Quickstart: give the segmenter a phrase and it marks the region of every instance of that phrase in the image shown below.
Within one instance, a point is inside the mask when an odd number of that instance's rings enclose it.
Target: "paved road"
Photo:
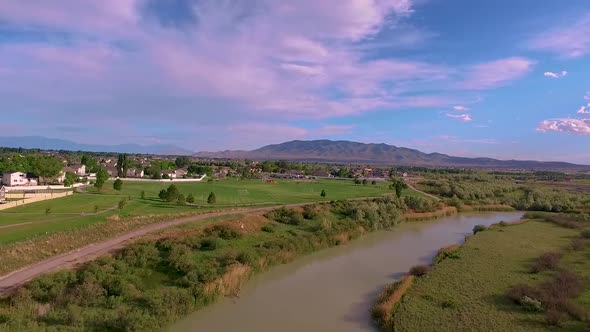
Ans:
[[[153,232],[177,225],[208,219],[214,217],[269,211],[282,206],[289,207],[303,206],[310,203],[301,203],[297,204],[280,205],[269,207],[242,209],[231,210],[181,218],[159,223],[148,225],[140,228],[104,241],[92,244],[61,255],[50,258],[10,273],[4,276],[0,277],[0,294],[6,293],[13,290],[34,278],[46,273],[52,272],[92,260],[111,251],[124,247],[132,240],[148,233]]]

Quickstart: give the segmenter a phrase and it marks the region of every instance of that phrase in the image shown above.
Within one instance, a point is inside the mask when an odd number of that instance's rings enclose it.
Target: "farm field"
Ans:
[[[169,183],[147,182],[124,182],[122,191],[117,191],[112,188],[113,181],[108,181],[100,192],[93,188],[87,188],[85,193],[77,193],[71,196],[31,204],[11,209],[0,211],[0,244],[4,244],[27,239],[31,237],[79,228],[106,221],[113,215],[128,216],[186,213],[201,213],[206,211],[248,206],[263,206],[294,203],[302,203],[378,196],[393,192],[388,188],[389,182],[379,182],[375,185],[355,185],[352,180],[325,180],[302,182],[280,180],[273,184],[257,180],[228,179],[219,181],[184,183],[174,183],[185,196],[192,194],[195,198],[195,204],[180,206],[175,203],[164,202],[158,198],[159,191],[168,187]],[[215,192],[217,199],[216,204],[207,204],[206,200],[210,192]],[[129,200],[121,211],[117,208],[118,202],[124,199]],[[403,195],[421,195],[411,190],[406,190]],[[320,196],[322,189],[328,194],[325,198]],[[145,198],[141,199],[141,192],[145,192]]]
[[[570,229],[539,221],[531,221],[522,224],[505,227],[495,227],[480,233],[471,238],[458,250],[456,259],[447,259],[435,265],[432,271],[425,278],[416,278],[415,282],[393,314],[395,331],[425,331],[436,325],[440,331],[465,331],[470,330],[503,331],[544,331],[553,330],[546,324],[543,312],[527,311],[513,302],[506,294],[511,287],[520,284],[536,286],[551,279],[557,272],[531,273],[531,266],[535,259],[547,252],[565,251],[564,257],[560,264],[560,268],[574,272],[583,278],[583,285],[586,292],[576,300],[585,310],[589,310],[588,291],[590,287],[590,280],[586,272],[590,270],[590,246],[580,251],[570,251],[569,247],[572,239],[579,234],[579,230]],[[563,325],[563,331],[585,331],[584,323],[569,321]]]

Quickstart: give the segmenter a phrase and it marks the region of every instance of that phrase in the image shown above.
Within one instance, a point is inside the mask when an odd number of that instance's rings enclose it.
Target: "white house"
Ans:
[[[165,174],[168,178],[173,179],[177,178],[177,176],[176,171],[172,170],[164,170],[166,171],[162,171],[162,177],[165,177]]]
[[[136,178],[140,178],[144,177],[144,171],[141,169],[131,168],[127,170],[127,177]]]
[[[3,186],[0,186],[0,203],[5,201],[6,197],[6,190],[5,186],[1,185]]]
[[[65,173],[66,172],[70,172],[75,174],[79,176],[82,176],[86,174],[86,166],[82,164],[77,164],[64,168]]]
[[[37,185],[37,181],[36,179],[28,178],[27,177],[26,173],[20,172],[11,172],[9,173],[4,173],[2,176],[2,184],[6,186],[35,186]]]

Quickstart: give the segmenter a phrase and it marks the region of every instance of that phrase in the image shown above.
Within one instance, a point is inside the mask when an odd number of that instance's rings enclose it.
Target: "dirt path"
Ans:
[[[440,199],[440,198],[433,195],[425,192],[418,189],[409,182],[411,181],[405,180],[404,181],[409,188],[424,195],[433,199],[437,201],[441,200]]]
[[[130,232],[122,234],[104,241],[98,242],[75,250],[64,254],[47,259],[10,273],[4,276],[0,277],[0,294],[7,293],[13,290],[34,278],[43,274],[74,266],[94,259],[111,251],[122,248],[128,244],[133,240],[148,233],[158,231],[169,227],[203,220],[215,217],[269,211],[282,206],[287,207],[296,207],[305,205],[310,203],[299,203],[295,204],[280,205],[269,207],[230,210],[176,219],[164,222],[148,225]]]

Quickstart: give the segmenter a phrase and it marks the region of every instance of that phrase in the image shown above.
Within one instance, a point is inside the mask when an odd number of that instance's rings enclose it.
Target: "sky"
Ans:
[[[489,1],[453,0],[1,0],[0,13],[0,137],[37,135],[95,144],[173,144],[196,151],[254,148],[295,139],[338,139],[389,144],[462,156],[485,156],[506,159],[559,160],[590,164],[590,0],[499,0]]]

